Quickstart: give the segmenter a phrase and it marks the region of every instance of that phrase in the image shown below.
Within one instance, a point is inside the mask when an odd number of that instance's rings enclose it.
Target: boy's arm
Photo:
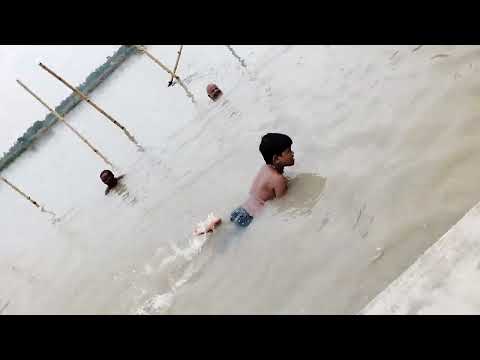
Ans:
[[[116,181],[120,180],[125,177],[125,174],[121,175],[116,178],[118,180]]]
[[[282,176],[278,176],[273,179],[273,185],[275,196],[276,197],[278,198],[282,196],[286,193],[288,188],[287,185],[287,180],[286,178]]]
[[[111,190],[108,186],[105,191],[105,195],[107,195],[110,191]]]

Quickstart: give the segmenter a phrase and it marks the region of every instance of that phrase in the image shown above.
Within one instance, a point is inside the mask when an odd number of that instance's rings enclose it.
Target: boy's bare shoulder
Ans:
[[[271,170],[268,175],[268,180],[273,184],[282,184],[286,183],[287,180],[284,175],[274,170]]]
[[[277,183],[285,183],[287,182],[287,178],[282,174],[276,173],[276,174],[272,176],[272,181],[276,182]]]

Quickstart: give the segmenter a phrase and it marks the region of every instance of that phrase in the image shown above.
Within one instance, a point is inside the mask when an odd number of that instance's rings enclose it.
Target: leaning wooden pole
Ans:
[[[113,168],[115,168],[115,166],[96,148],[82,135],[74,128],[70,124],[66,122],[63,116],[62,116],[48,105],[37,95],[32,91],[24,84],[20,80],[16,79],[17,83],[21,86],[31,95],[37,100],[53,114],[66,126],[75,134],[94,152],[107,164]]]
[[[230,45],[226,45],[226,46],[232,54],[240,63],[240,65],[246,68],[247,68],[247,65],[246,65],[244,60],[240,57]]]
[[[182,52],[183,46],[184,45],[180,45],[179,52],[178,50],[177,55],[178,53],[175,65],[173,70],[173,74],[171,75],[171,79],[168,84],[168,86],[171,86],[173,83],[174,78],[176,74],[176,72],[179,62],[180,57]]]
[[[13,189],[16,192],[26,199],[36,207],[40,209],[41,209],[41,206],[34,200],[29,196],[22,191],[17,187],[8,181],[7,179],[0,175],[0,179]]]
[[[174,74],[171,70],[162,63],[155,57],[143,47],[141,46],[136,45],[137,49],[142,52],[146,55],[164,70],[175,78],[180,85],[185,91],[188,97],[190,97],[193,103],[195,103],[195,100],[193,95],[188,89],[178,76],[178,75]]]
[[[48,213],[54,216],[55,219],[56,214],[53,212],[47,210],[36,201],[32,199],[32,198],[2,176],[0,174],[0,179],[4,182],[16,192],[26,199],[32,204],[43,212]]]
[[[50,69],[47,66],[40,62],[39,65],[41,68],[45,70],[60,81],[70,89],[73,91],[94,108],[108,119],[114,124],[122,130],[129,139],[131,141],[136,145],[139,151],[144,151],[143,146],[139,145],[135,138],[131,135],[129,131],[122,125],[110,115],[107,113],[96,104],[86,95],[77,88],[74,87],[65,80]]]

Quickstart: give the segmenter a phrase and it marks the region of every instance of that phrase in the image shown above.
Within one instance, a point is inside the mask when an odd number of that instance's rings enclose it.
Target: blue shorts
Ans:
[[[236,209],[231,213],[230,220],[238,225],[243,227],[247,227],[251,222],[253,218],[243,207],[239,207]]]

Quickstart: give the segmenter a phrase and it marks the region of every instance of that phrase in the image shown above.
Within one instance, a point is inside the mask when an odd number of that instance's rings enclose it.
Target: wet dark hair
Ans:
[[[108,170],[103,170],[100,174],[100,178],[102,178],[104,174],[110,174],[114,175],[112,171]]]
[[[283,151],[287,150],[293,143],[292,139],[287,135],[279,133],[268,133],[262,137],[259,149],[264,159],[267,164],[272,164],[274,154],[275,155],[280,156]]]

